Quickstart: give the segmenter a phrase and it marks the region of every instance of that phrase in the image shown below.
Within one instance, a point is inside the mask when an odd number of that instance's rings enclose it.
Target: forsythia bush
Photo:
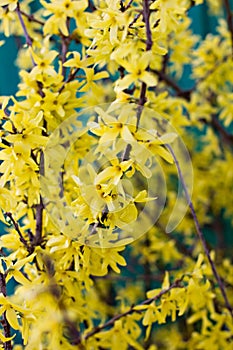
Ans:
[[[232,248],[227,234],[232,230],[233,204],[233,133],[233,19],[229,0],[206,0],[206,9],[218,18],[217,31],[202,38],[192,32],[189,14],[191,8],[202,4],[204,0],[68,0],[34,1],[0,0],[0,28],[6,37],[17,37],[20,82],[15,96],[1,96],[0,129],[0,217],[4,227],[0,241],[0,281],[1,349],[54,350],[65,349],[172,349],[231,350],[233,345],[233,277]],[[192,88],[185,90],[180,82],[187,66],[191,67]],[[15,284],[14,293],[9,292],[13,280]],[[5,52],[3,40],[0,53]]]

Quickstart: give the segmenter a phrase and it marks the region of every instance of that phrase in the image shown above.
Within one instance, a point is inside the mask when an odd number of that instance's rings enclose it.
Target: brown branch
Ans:
[[[17,3],[16,12],[18,16],[19,20],[23,30],[27,45],[30,46],[32,46],[32,40],[28,33],[26,26],[22,17],[22,16],[19,3]]]
[[[77,73],[79,72],[81,68],[79,66],[77,69],[76,67],[73,71],[71,70],[68,77],[67,78],[63,83],[61,87],[58,91],[60,93],[62,92],[66,85],[68,83],[76,78],[78,78]],[[86,54],[85,58],[91,57],[87,55]],[[81,76],[82,80],[84,77],[85,76]]]
[[[196,6],[196,2],[193,0],[191,0],[190,3],[190,5],[188,9],[189,11],[192,7]]]
[[[150,51],[152,47],[153,43],[152,38],[152,34],[150,26],[150,7],[149,0],[144,0],[143,3],[143,19],[145,23],[146,31],[146,51]],[[146,98],[147,84],[144,82],[142,82],[139,99],[137,113],[136,118],[137,116],[137,123],[136,127],[138,128],[142,112],[144,104],[146,103]]]
[[[104,276],[91,276],[94,280],[98,281],[99,280],[103,281],[101,280],[115,281],[113,282],[120,281],[136,281],[140,280],[140,281],[150,277],[152,281],[155,281],[161,283],[162,279],[162,277],[157,274],[156,276],[154,275],[150,275],[150,276],[144,273],[142,274],[138,274],[136,270],[129,267],[128,268],[127,270],[130,272],[130,275],[125,276],[121,275],[109,274]]]
[[[19,3],[18,1],[17,5],[16,10],[15,10],[17,14],[21,25],[23,30],[26,41],[26,44],[30,47],[32,47],[32,40],[28,33],[27,29],[22,16]],[[31,55],[31,59],[34,66],[36,66],[36,64],[32,56]]]
[[[70,316],[67,311],[67,307],[63,301],[61,289],[55,278],[55,268],[54,263],[51,258],[47,255],[44,255],[43,258],[45,269],[50,281],[49,288],[48,290],[53,298],[56,302],[62,315],[64,325],[67,329],[69,338],[72,340],[72,345],[77,345],[81,343],[81,339],[79,329],[78,331],[76,322],[71,319]],[[83,349],[82,345],[78,347],[81,350],[85,350]]]
[[[65,311],[63,311],[63,319],[65,326],[66,326],[68,331],[68,335],[72,341],[72,345],[79,345],[81,342],[80,333],[77,329],[77,325],[70,319]],[[84,350],[83,346],[78,348]],[[59,306],[61,307],[60,304]]]
[[[40,24],[40,25],[44,25],[46,23],[42,21],[35,18],[34,15],[30,14],[29,14],[25,12],[20,9],[20,13],[24,16],[30,21],[28,22],[34,22]]]
[[[124,12],[128,9],[129,9],[133,1],[134,0],[130,0],[127,5],[124,5],[123,0],[121,0],[120,3],[120,11]]]
[[[156,225],[160,230],[165,237],[170,239],[174,241],[179,252],[186,256],[190,257],[194,248],[194,246],[187,248],[185,244],[179,239],[171,235],[170,233],[166,232],[165,228],[159,223],[159,220],[156,224]]]
[[[6,312],[3,312],[2,317],[1,323],[3,327],[5,337],[10,338],[11,336],[11,328],[6,316]],[[5,274],[1,273],[0,274],[0,291],[6,298],[6,285]],[[5,342],[3,346],[4,346],[4,350],[13,350],[12,343],[9,339],[9,341]]]
[[[144,0],[143,5],[143,16],[146,28],[146,51],[147,51],[151,50],[153,43],[152,38],[152,34],[150,26],[150,15],[149,0]]]
[[[137,13],[131,22],[130,21],[129,28],[133,28],[131,27],[135,24],[142,14],[140,11],[138,14]]]
[[[110,327],[108,326],[113,326],[116,321],[131,314],[135,312],[140,313],[144,311],[142,310],[138,310],[134,309],[134,306],[131,306],[128,310],[120,314],[116,315],[102,325],[96,327],[84,336],[84,340],[86,340],[91,337],[100,332],[106,328]],[[181,283],[183,278],[177,280],[167,288],[163,290],[154,297],[145,300],[139,304],[137,305],[139,306],[148,305],[154,301],[160,299],[163,295],[167,293],[171,290],[175,288],[182,288],[182,287]]]
[[[70,42],[71,40],[70,36],[64,36],[61,32],[61,54],[62,70],[62,74],[65,80],[66,72],[66,68],[63,64],[65,63],[66,59],[66,55],[68,51]],[[66,22],[66,26],[69,33],[70,22],[70,18],[67,18]]]
[[[172,148],[169,144],[166,144],[167,149],[169,150],[174,160],[178,172],[179,178],[182,184],[185,195],[187,201],[194,221],[196,229],[196,231],[201,242],[206,256],[208,260],[212,270],[214,276],[218,284],[225,303],[226,308],[227,308],[232,316],[233,316],[233,309],[229,302],[228,298],[226,293],[225,286],[219,275],[214,262],[211,257],[205,238],[200,226],[194,207],[193,203],[190,196],[184,179],[183,174],[180,167],[179,162]]]
[[[213,74],[220,65],[226,62],[229,57],[229,55],[224,56],[221,60],[215,62],[215,63],[214,67],[210,70],[202,77],[196,81],[194,86],[190,89],[186,90],[182,90],[178,84],[169,76],[166,74],[165,70],[165,66],[167,63],[167,55],[165,55],[164,58],[163,65],[161,70],[155,70],[157,69],[150,70],[158,76],[160,81],[163,81],[169,86],[176,92],[178,97],[182,97],[188,101],[190,101],[191,93],[195,91],[200,83],[204,82],[211,74]]]
[[[143,264],[144,276],[145,276],[143,280],[144,282],[144,288],[145,294],[148,290],[152,289],[152,273],[150,264],[148,260],[146,258],[145,261]],[[147,236],[144,243],[144,247],[147,249],[148,249],[150,245],[150,240],[149,242],[148,236]]]
[[[68,51],[70,40],[70,39],[64,36],[62,36],[61,41],[62,41],[61,54],[62,70],[62,74],[65,80],[66,72],[66,66],[65,68],[64,64],[66,60],[66,55]]]
[[[34,240],[33,245],[36,246],[41,244],[42,240],[42,236],[43,220],[43,211],[44,207],[41,196],[40,197],[40,203],[36,205],[36,231]]]
[[[163,58],[162,63],[162,67],[161,72],[165,74],[166,72],[167,67],[169,63],[169,55],[168,53],[164,55]]]
[[[160,71],[155,69],[151,71],[154,73],[159,77],[160,81],[163,81],[174,90],[177,94],[177,96],[182,97],[187,100],[189,101],[190,99],[191,91],[192,93],[193,89],[187,90],[182,90],[176,82],[162,71]]]
[[[162,71],[156,70],[155,69],[151,71],[154,73],[159,76],[160,81],[163,81],[169,86],[176,92],[178,97],[184,98],[185,100],[190,101],[191,95],[191,93],[195,90],[198,83],[196,83],[194,87],[190,89],[186,90],[182,90],[177,83]],[[228,133],[222,126],[219,122],[216,116],[213,116],[210,123],[215,131],[217,131],[222,138],[224,142],[225,142],[230,145],[233,145],[233,135]],[[203,78],[197,82],[201,82],[205,80],[213,71],[212,71]],[[207,124],[209,122],[204,119],[200,121]]]
[[[233,135],[228,133],[222,126],[218,120],[216,116],[212,116],[211,125],[213,126],[214,130],[218,132],[224,141],[228,144],[233,145]]]
[[[125,10],[126,10],[131,7],[131,5],[133,2],[133,0],[130,0],[126,6],[125,5]]]
[[[128,143],[124,150],[122,155],[121,160],[124,161],[129,159],[130,152],[132,148],[133,147],[129,144]]]
[[[10,219],[14,226],[20,238],[20,240],[23,244],[27,250],[30,254],[32,253],[33,249],[28,243],[25,238],[24,238],[19,226],[17,222],[15,221],[11,212],[6,212],[6,214]]]
[[[60,89],[58,90],[60,94],[62,92],[66,85],[68,83],[76,78],[76,74],[79,72],[80,68],[75,68],[77,69],[73,70],[73,72],[69,74],[68,78],[66,79]]]
[[[145,23],[146,31],[146,51],[152,50],[151,49],[153,44],[152,38],[152,34],[150,26],[150,13],[149,2],[148,0],[144,0],[143,3],[143,19]],[[137,130],[138,128],[143,108],[144,104],[145,104],[147,99],[146,98],[147,84],[144,82],[142,82],[141,87],[136,116],[137,120],[136,127]],[[127,145],[125,150],[124,151],[122,156],[122,160],[125,160],[129,158],[129,154],[131,149],[131,145]]]
[[[88,0],[88,7],[91,12],[92,12],[96,11],[96,7],[95,6],[91,0]]]
[[[233,58],[233,18],[229,0],[224,0],[224,3],[227,15],[227,22],[229,31],[231,36],[232,50],[232,60]]]
[[[40,196],[40,200],[39,204],[36,205],[36,225],[35,236],[33,244],[35,246],[40,245],[42,241],[43,222],[43,213],[44,207],[41,195]],[[40,158],[40,175],[44,176],[44,156],[43,151],[41,151]]]

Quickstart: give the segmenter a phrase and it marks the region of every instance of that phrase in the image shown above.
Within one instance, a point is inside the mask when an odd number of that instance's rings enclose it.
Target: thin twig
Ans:
[[[24,238],[19,226],[17,222],[15,221],[11,212],[6,212],[6,214],[10,219],[14,226],[20,238],[20,240],[23,244],[29,253],[31,254],[33,249],[32,248],[28,243],[25,238]]]
[[[92,336],[100,332],[104,329],[114,325],[115,322],[120,319],[135,312],[140,313],[144,311],[135,309],[134,310],[134,306],[131,306],[128,310],[120,314],[116,315],[109,320],[107,322],[100,326],[95,327],[94,329],[89,332],[84,336],[84,340],[86,340]],[[175,288],[182,288],[181,281],[182,283],[182,278],[177,280],[172,284],[168,288],[164,289],[154,297],[145,300],[139,304],[138,305],[138,306],[147,305],[151,304],[152,302],[157,300],[161,298],[164,294],[168,293],[171,290]]]
[[[66,55],[68,51],[69,45],[69,41],[70,41],[67,37],[63,36],[62,35],[61,42],[62,40],[61,54],[62,70],[62,74],[65,80],[66,72],[66,66],[65,68],[64,64],[66,60]]]
[[[220,65],[224,63],[228,60],[230,56],[226,55],[220,60],[215,62],[215,63],[214,67],[210,70],[202,77],[197,80],[192,88],[187,90],[182,90],[179,86],[171,77],[166,74],[164,63],[161,70],[155,70],[157,69],[151,70],[151,71],[157,75],[159,77],[160,81],[163,81],[174,90],[177,94],[177,96],[181,97],[189,101],[191,96],[191,93],[195,91],[199,85],[201,83],[208,79],[210,75],[214,73],[219,67]],[[166,59],[166,54],[165,57]]]
[[[213,116],[211,121],[211,125],[212,125],[215,131],[219,132],[220,135],[224,141],[228,144],[229,144],[233,145],[233,135],[228,133],[220,123],[217,118],[216,116]]]
[[[44,265],[49,278],[50,283],[49,286],[49,291],[51,295],[57,304],[62,315],[63,321],[66,328],[67,329],[69,338],[72,339],[72,345],[77,345],[81,343],[80,331],[77,329],[77,325],[75,321],[71,319],[67,311],[67,305],[65,305],[61,294],[61,290],[55,278],[55,268],[53,260],[48,256],[44,256],[43,259]],[[84,350],[83,346],[79,346],[79,350]]]
[[[128,143],[124,150],[121,158],[122,162],[129,159],[130,152],[132,148],[133,147],[129,144]]]
[[[142,14],[140,11],[139,13],[137,13],[131,22],[130,21],[129,28],[133,28],[131,27],[135,24]]]
[[[4,335],[6,338],[10,338],[11,336],[11,328],[6,316],[6,312],[3,312],[2,317],[1,323],[3,327],[4,333]],[[6,285],[5,274],[1,273],[0,274],[0,291],[6,298]],[[3,346],[4,346],[4,350],[12,350],[12,343],[9,339],[9,341],[5,342]]]
[[[141,274],[138,274],[136,270],[128,268],[128,270],[130,273],[131,274],[126,276],[120,275],[113,275],[109,274],[104,276],[93,276],[93,279],[97,281],[99,280],[103,281],[104,280],[117,282],[115,281],[131,281],[135,282],[137,279],[137,281],[141,281],[150,277],[146,274],[145,273]],[[162,279],[162,276],[158,275],[150,275],[151,280],[154,281],[161,283]],[[170,271],[169,269],[166,270]]]
[[[16,12],[20,21],[20,23],[22,27],[26,41],[26,42],[28,46],[32,46],[32,40],[28,33],[26,26],[22,17],[22,16],[19,3],[17,3]]]
[[[198,81],[193,88],[186,90],[182,90],[176,82],[162,71],[156,70],[155,69],[151,71],[154,73],[159,76],[160,81],[163,81],[169,86],[176,92],[178,97],[184,98],[185,100],[190,101],[191,95],[194,90],[195,90],[197,85],[208,77],[210,73]],[[217,131],[225,142],[228,144],[233,145],[233,135],[227,132],[222,126],[219,122],[216,116],[213,116],[210,123],[215,131]],[[204,119],[200,120],[200,121],[207,124],[209,122]]]
[[[96,11],[96,7],[95,6],[91,0],[88,0],[88,9],[92,12]]]
[[[151,71],[156,74],[159,77],[160,81],[163,81],[169,86],[177,93],[177,96],[182,97],[185,99],[189,101],[190,99],[191,91],[192,93],[193,89],[186,90],[182,90],[176,82],[162,71],[154,69],[154,70]]]
[[[144,0],[143,3],[143,19],[145,23],[146,29],[146,51],[147,51],[151,50],[153,43],[152,38],[152,34],[150,26],[150,13],[149,2],[148,0]],[[136,115],[137,121],[136,126],[136,130],[138,129],[142,112],[143,111],[143,107],[146,102],[146,98],[147,84],[143,81],[141,85],[140,95],[138,103]],[[122,156],[122,161],[128,159],[131,148],[132,147],[128,144],[125,149]]]
[[[150,13],[149,2],[148,0],[144,0],[143,5],[143,16],[146,28],[146,51],[147,51],[151,50],[153,43],[152,38],[152,34],[150,26]]]
[[[130,0],[127,5],[124,5],[124,4],[122,0],[120,2],[120,9],[123,13],[124,12],[128,9],[129,9],[133,1],[134,0]]]
[[[144,0],[143,3],[143,19],[145,23],[146,31],[146,51],[150,51],[152,47],[153,43],[152,38],[152,34],[150,26],[150,9],[149,0]],[[146,103],[146,98],[147,84],[144,82],[142,82],[139,99],[137,113],[136,118],[137,116],[137,123],[136,127],[138,128],[142,112],[144,104]]]
[[[40,197],[40,201],[38,205],[37,203],[36,210],[36,229],[35,238],[33,244],[35,246],[40,245],[42,241],[42,237],[43,219],[43,211],[44,207],[41,196]]]
[[[44,25],[46,23],[42,21],[35,18],[34,15],[30,14],[27,13],[20,9],[20,13],[27,18],[28,18],[29,22],[34,22],[40,24],[40,25]]]
[[[68,36],[61,35],[61,44],[62,42],[61,52],[62,70],[62,74],[65,80],[66,72],[66,68],[63,64],[65,63],[66,59],[66,55],[68,51],[70,42],[71,40],[68,34]],[[70,22],[70,18],[67,18],[66,22],[66,26],[69,32]]]
[[[169,58],[170,58],[168,53],[166,53],[163,57],[162,61],[162,65],[161,72],[165,74],[166,74],[167,67],[169,63]]]
[[[169,238],[169,239],[174,241],[178,250],[178,251],[187,256],[188,256],[189,258],[192,253],[192,249],[193,251],[194,247],[187,248],[186,246],[180,239],[173,236],[170,233],[166,232],[165,228],[159,223],[159,220],[156,224],[156,225],[164,235],[164,236]]]
[[[59,88],[59,93],[61,93],[65,87],[67,83],[68,83],[76,78],[76,74],[79,72],[80,68],[75,68],[77,69],[73,70],[73,72],[69,74],[69,75],[62,85],[60,89]]]
[[[23,30],[26,41],[26,44],[30,47],[32,47],[32,40],[28,33],[27,29],[22,16],[20,8],[19,2],[17,3],[16,12],[17,14],[21,25]],[[36,64],[33,57],[31,55],[31,59],[34,66],[36,66]]]
[[[214,262],[211,257],[210,252],[208,248],[207,243],[204,237],[204,235],[202,231],[195,211],[194,206],[188,191],[180,166],[179,162],[172,148],[169,144],[166,144],[167,149],[169,150],[174,160],[178,172],[179,178],[182,184],[185,195],[187,201],[193,218],[198,236],[202,244],[205,254],[206,255],[211,267],[213,273],[216,280],[218,284],[225,303],[226,308],[230,311],[230,312],[233,317],[233,309],[230,304],[226,293],[225,286],[218,273]]]
[[[36,205],[36,229],[34,243],[33,241],[34,246],[40,245],[42,241],[43,222],[43,213],[44,207],[41,195],[40,196],[40,200],[39,204]],[[40,175],[44,176],[44,156],[43,151],[41,151],[40,158]]]
[[[129,9],[131,5],[133,2],[133,0],[130,0],[127,5],[126,4],[125,10]]]

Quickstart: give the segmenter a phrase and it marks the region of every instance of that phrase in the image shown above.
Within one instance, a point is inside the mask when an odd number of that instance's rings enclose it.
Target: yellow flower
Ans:
[[[119,135],[124,140],[128,143],[135,141],[135,140],[131,132],[135,130],[136,120],[136,116],[134,119],[132,118],[128,122],[129,116],[127,109],[122,108],[122,111],[118,117],[111,116],[109,113],[104,111],[100,108],[96,106],[95,110],[99,116],[99,123],[95,123],[93,122],[89,123],[92,132],[100,137],[99,142],[99,146],[113,142]],[[97,151],[98,153],[98,148]]]
[[[126,69],[129,74],[125,75],[122,79],[118,80],[116,84],[116,90],[123,90],[127,88],[132,84],[134,84],[139,81],[143,82],[149,86],[156,86],[158,81],[156,77],[151,73],[147,71],[147,69],[153,57],[153,56],[151,51],[147,51],[139,56],[133,55],[127,60],[120,57],[116,55],[116,56],[112,55],[112,58],[116,60],[116,62]]]
[[[151,9],[155,10],[155,20],[159,18],[159,28],[162,33],[164,33],[169,30],[173,29],[176,30],[179,22],[178,21],[179,17],[183,15],[185,13],[186,9],[186,8],[183,3],[179,1],[169,0],[158,0],[152,4]],[[196,1],[200,1],[202,0],[198,0]]]
[[[54,68],[51,64],[57,56],[58,54],[58,52],[54,50],[49,51],[41,53],[40,55],[36,54],[30,47],[31,54],[35,62],[36,66],[33,68],[31,73],[35,75],[35,76],[38,74],[47,74],[53,76],[57,75],[56,74],[56,72]]]
[[[92,64],[93,63],[93,59],[89,57],[85,57],[81,59],[81,54],[78,52],[70,52],[66,54],[67,59],[70,55],[73,55],[73,58],[70,59],[63,64],[66,67],[85,68]]]
[[[125,161],[119,162],[119,160],[117,159],[112,159],[111,161],[110,159],[111,166],[108,167],[102,171],[96,176],[94,184],[97,186],[98,185],[102,183],[107,181],[111,184],[117,185],[119,181],[128,168],[132,165],[132,160]]]
[[[106,3],[107,7],[102,8],[104,9],[98,8],[97,15],[95,12],[93,16],[89,16],[89,22],[91,29],[87,29],[86,32],[87,36],[93,37],[97,37],[102,30],[103,32],[103,36],[107,39],[109,43],[113,46],[119,43],[119,41],[124,40],[127,34],[128,26],[130,22],[130,18],[128,14],[120,11],[117,1],[113,0],[107,0]]]
[[[103,211],[107,210],[111,212],[119,209],[127,203],[125,191],[120,180],[118,183],[110,182],[106,184],[104,183],[97,183],[96,179],[98,176],[95,171],[90,164],[87,167],[90,177],[90,184],[86,173],[80,178],[74,175],[72,177],[75,182],[78,186],[80,191],[79,198],[73,202],[73,205],[78,206],[79,214],[83,216],[87,215],[91,220],[98,218],[102,219]],[[110,180],[112,177],[112,172],[110,175]],[[114,174],[119,176],[119,173],[115,174],[113,170]]]
[[[4,138],[9,142],[13,144],[17,147],[19,151],[25,149],[25,151],[41,146],[44,147],[47,142],[47,138],[41,135],[42,129],[39,125],[43,117],[43,113],[40,111],[34,118],[27,112],[23,114],[23,118],[21,113],[16,114],[12,113],[11,120],[13,121],[14,125],[17,129],[17,133],[11,133]]]
[[[12,31],[13,22],[15,19],[15,13],[10,11],[7,11],[7,9],[0,7],[0,11],[1,25],[1,29],[4,33],[6,37],[9,37]]]
[[[15,210],[16,205],[15,200],[15,199],[12,195],[12,194],[8,189],[0,187],[0,205],[1,209],[0,212],[0,220],[4,222],[5,222],[4,215],[3,217],[2,210],[3,210],[6,212],[13,210]]]
[[[223,120],[224,125],[227,127],[232,123],[233,119],[233,109],[232,105],[233,101],[233,93],[229,92],[228,93],[224,93],[220,94],[217,98],[218,103],[221,110],[219,117],[222,121]]]
[[[17,6],[17,2],[19,1],[15,0],[0,0],[0,6],[7,6],[8,4],[8,8],[10,11],[14,11],[15,10]]]
[[[145,163],[145,159],[148,159],[151,155],[151,154],[160,156],[161,158],[165,159],[168,163],[172,164],[174,161],[172,154],[166,149],[166,144],[170,144],[171,143],[176,139],[177,135],[176,133],[167,133],[158,137],[157,132],[153,134],[142,129],[139,129],[135,135],[135,137],[142,146],[142,147],[138,148],[138,153],[136,153],[136,158],[140,164],[140,162]]]
[[[122,266],[126,266],[126,262],[124,258],[118,253],[126,248],[122,247],[116,247],[118,248],[103,249],[105,248],[99,249],[97,249],[93,248],[93,251],[100,256],[102,261],[103,261],[102,266],[102,270],[106,272],[104,273],[107,273],[107,267],[110,266],[116,273],[120,273],[120,269],[118,268],[117,264]]]
[[[65,117],[65,105],[69,99],[69,98],[71,94],[69,91],[63,91],[62,93],[54,92],[48,89],[43,89],[45,96],[41,98],[40,105],[41,105],[41,109],[43,109],[45,116],[49,118],[52,118],[55,111],[60,117]]]
[[[43,29],[45,34],[59,34],[60,30],[63,35],[68,36],[69,32],[67,26],[67,17],[73,18],[75,12],[78,12],[85,9],[87,6],[87,1],[83,1],[61,0],[56,0],[49,3],[43,0],[41,0],[41,3],[46,10],[44,12],[44,16],[49,16],[51,17],[47,20]]]
[[[95,82],[95,81],[109,77],[109,73],[106,71],[99,72],[95,73],[94,68],[85,68],[86,79],[86,83],[84,87],[81,89],[80,90],[81,92],[85,92],[91,89],[92,90],[95,92],[99,91],[98,90],[98,86]]]
[[[20,330],[21,328],[20,324],[19,326],[18,317],[16,311],[21,312],[19,313],[23,313],[27,310],[24,308],[19,306],[14,303],[13,303],[6,297],[1,293],[0,294],[0,315],[2,315],[5,311],[7,320],[12,328],[16,330]]]

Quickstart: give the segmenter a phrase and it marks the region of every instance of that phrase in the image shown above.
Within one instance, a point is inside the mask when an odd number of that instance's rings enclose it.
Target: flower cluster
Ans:
[[[232,17],[226,4],[227,18],[220,10],[220,1],[208,0],[209,9],[220,16],[216,33],[202,38],[192,32],[189,14],[191,7],[203,4],[202,0],[160,0],[154,1],[78,0],[22,1],[0,0],[0,28],[6,42],[9,36],[15,36],[19,46],[17,59],[20,81],[15,96],[0,96],[0,219],[2,223],[0,242],[0,348],[7,349],[122,349],[231,349],[233,332],[232,317],[232,250],[224,225],[232,226],[233,139],[232,130],[233,40]],[[193,86],[186,90],[179,84],[189,64]],[[0,52],[4,51],[4,41],[0,41]],[[15,289],[10,296],[9,289],[13,282]]]

